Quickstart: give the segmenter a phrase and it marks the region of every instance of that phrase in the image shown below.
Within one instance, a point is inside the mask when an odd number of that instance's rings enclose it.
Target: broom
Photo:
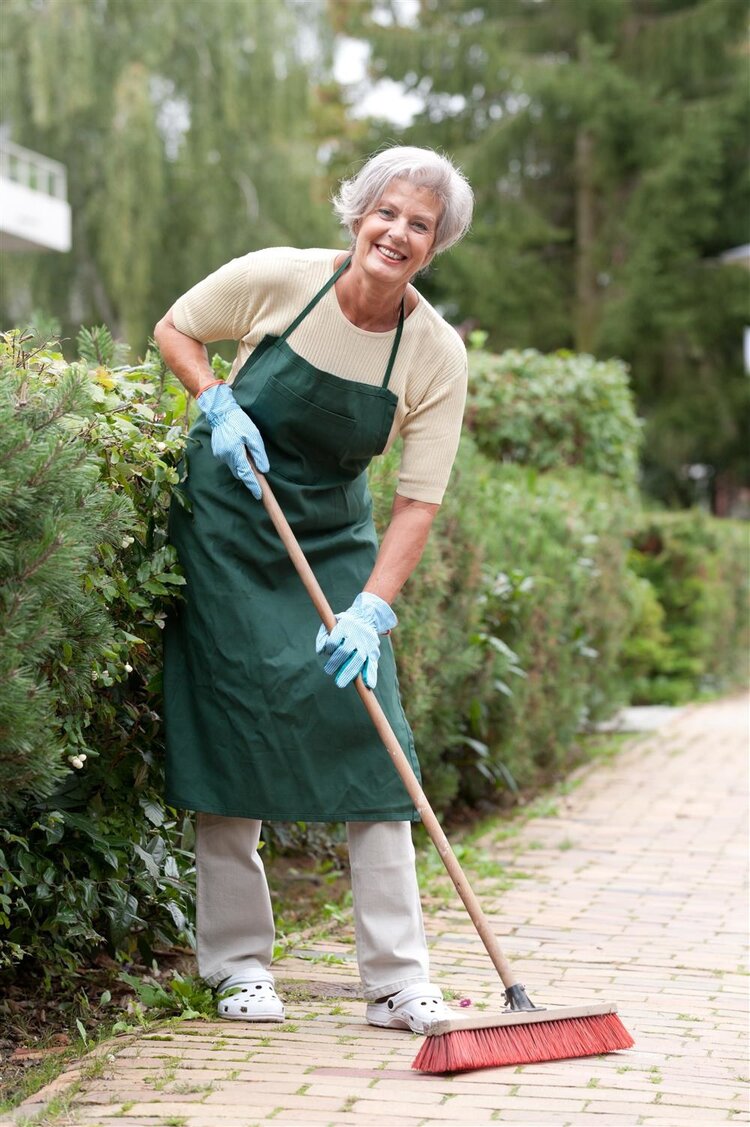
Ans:
[[[421,1072],[442,1073],[596,1055],[630,1047],[635,1043],[617,1016],[615,1004],[597,1003],[548,1010],[532,1004],[523,985],[518,982],[413,771],[375,695],[365,685],[360,674],[355,681],[356,688],[399,775],[436,848],[505,987],[507,1009],[497,1016],[458,1017],[432,1025],[411,1067]],[[264,475],[258,471],[248,453],[248,459],[262,490],[262,501],[324,625],[330,633],[337,620]]]

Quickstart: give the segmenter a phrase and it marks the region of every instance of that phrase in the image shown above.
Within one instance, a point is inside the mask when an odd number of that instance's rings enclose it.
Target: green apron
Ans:
[[[285,821],[418,820],[418,815],[354,688],[339,689],[323,671],[324,658],[315,655],[315,640],[320,621],[264,508],[211,452],[210,426],[203,416],[190,431],[186,456],[188,509],[172,500],[169,530],[187,580],[186,596],[166,625],[164,681],[168,803],[213,814]],[[346,261],[280,337],[266,336],[243,365],[232,387],[236,400],[260,429],[270,462],[268,480],[334,611],[349,607],[371,573],[378,549],[366,476],[366,465],[385,448],[398,400],[388,386],[403,326],[403,308],[382,387],[362,384],[317,369],[290,349],[287,339],[350,263]],[[383,637],[376,695],[413,767],[419,772],[412,735],[401,705],[390,638]]]

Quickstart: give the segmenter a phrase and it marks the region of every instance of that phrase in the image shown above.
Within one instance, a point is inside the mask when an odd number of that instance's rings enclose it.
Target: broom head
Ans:
[[[411,1068],[428,1073],[450,1073],[492,1067],[498,1067],[596,1055],[632,1047],[633,1040],[617,1016],[615,1004],[601,1003],[574,1007],[565,1007],[528,1011],[512,1011],[492,1017],[457,1018],[437,1023],[431,1027]]]

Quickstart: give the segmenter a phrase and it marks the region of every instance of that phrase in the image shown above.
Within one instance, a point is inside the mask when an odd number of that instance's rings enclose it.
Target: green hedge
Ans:
[[[441,811],[455,800],[472,803],[500,788],[517,789],[563,769],[572,755],[575,736],[582,726],[609,713],[623,699],[617,658],[629,624],[630,607],[625,584],[626,532],[635,514],[607,480],[572,469],[546,475],[521,466],[497,466],[478,451],[471,436],[464,435],[450,486],[420,567],[407,584],[397,606],[400,622],[394,637],[405,709],[414,729],[428,793]],[[397,452],[378,462],[370,474],[380,530],[387,522],[398,457]]]
[[[81,362],[68,366],[54,349],[35,350],[16,333],[2,343],[0,463],[0,730],[3,742],[0,853],[0,962],[47,976],[70,975],[103,946],[122,957],[148,956],[155,944],[192,940],[193,880],[190,821],[162,804],[161,628],[182,581],[166,536],[166,515],[189,415],[185,394],[154,353],[135,369],[118,365],[115,347],[104,329],[80,335]],[[745,636],[744,529],[695,514],[641,516],[634,491],[638,430],[623,366],[583,357],[472,353],[469,420],[448,491],[422,562],[397,605],[400,623],[394,639],[405,706],[414,729],[428,794],[439,812],[537,784],[569,766],[580,728],[608,714],[631,691],[639,699],[680,699],[700,688],[717,686],[738,667]],[[370,467],[378,528],[387,524],[399,456],[396,450]],[[268,828],[270,845],[299,844],[304,826]]]
[[[634,529],[629,564],[632,575],[633,626],[623,648],[622,668],[631,699],[636,703],[682,703],[700,694],[747,683],[750,651],[749,598],[750,531],[746,524],[713,518],[699,509],[684,512],[643,514]]]
[[[636,415],[626,367],[620,360],[598,361],[592,357],[563,351],[547,355],[533,350],[505,352],[497,356],[480,350],[469,352],[469,391],[464,425],[476,436],[479,449],[495,461],[533,466],[543,471],[573,466],[610,479],[633,500],[637,492],[641,424]]]

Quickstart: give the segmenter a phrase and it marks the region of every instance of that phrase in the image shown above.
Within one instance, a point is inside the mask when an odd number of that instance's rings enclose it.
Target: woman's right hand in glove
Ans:
[[[380,646],[379,635],[389,634],[399,621],[387,602],[371,592],[361,592],[347,611],[336,615],[337,624],[329,633],[324,624],[320,627],[316,642],[316,652],[326,654],[328,658],[323,672],[333,676],[338,687],[343,689],[361,672],[366,687],[374,690],[377,681]]]
[[[261,500],[261,487],[250,466],[246,452],[250,453],[257,468],[262,474],[269,471],[269,463],[260,432],[249,416],[238,404],[230,387],[224,382],[211,385],[197,396],[196,402],[205,415],[212,429],[211,444],[213,454],[228,467],[234,476],[245,484],[255,498]]]

